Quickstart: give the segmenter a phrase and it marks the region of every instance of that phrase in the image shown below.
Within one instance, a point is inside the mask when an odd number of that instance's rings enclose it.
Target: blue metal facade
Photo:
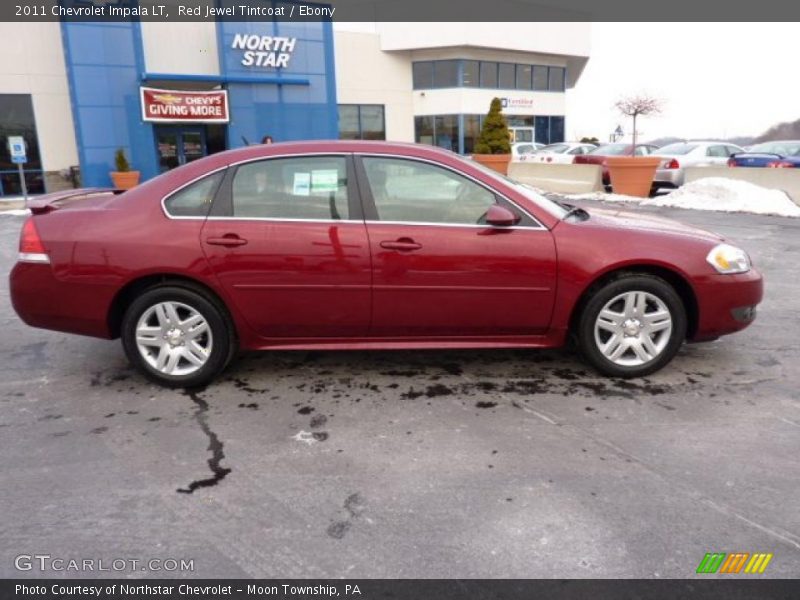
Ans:
[[[155,80],[177,80],[219,83],[228,90],[230,119],[227,129],[227,148],[235,148],[244,145],[244,139],[255,144],[267,133],[276,141],[308,139],[336,139],[338,135],[337,110],[332,26],[330,22],[289,23],[283,22],[217,22],[217,30],[220,76],[212,76],[160,73],[147,73],[139,23],[89,23],[63,22],[61,26],[83,186],[105,186],[110,184],[109,172],[114,170],[114,154],[117,148],[124,148],[133,168],[141,171],[143,181],[159,174],[154,125],[141,119],[139,87]],[[236,34],[297,37],[295,48],[287,68],[277,69],[241,65],[242,51],[230,47]]]

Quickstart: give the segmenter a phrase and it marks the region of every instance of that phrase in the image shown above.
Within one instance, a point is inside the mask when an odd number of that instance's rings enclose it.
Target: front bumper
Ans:
[[[714,339],[720,336],[736,332],[748,327],[755,319],[758,305],[763,298],[763,277],[756,269],[752,268],[747,273],[734,275],[715,274],[695,280],[695,288],[698,304],[698,324],[691,341],[702,341]]]

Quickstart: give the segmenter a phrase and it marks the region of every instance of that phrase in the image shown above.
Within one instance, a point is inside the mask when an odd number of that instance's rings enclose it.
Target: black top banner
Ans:
[[[326,2],[304,2],[300,0],[4,0],[0,5],[0,21],[127,21],[134,20],[164,22],[229,20],[244,21],[248,20],[370,22],[545,22],[571,21],[594,22],[606,21],[731,22],[737,21],[760,22],[800,20],[800,3],[781,0],[762,0],[758,2],[731,2],[727,0],[671,0],[664,2],[629,0],[332,0]],[[681,35],[677,23],[676,36]]]
[[[754,600],[793,600],[800,597],[800,581],[796,580],[730,579],[658,580],[346,580],[123,580],[7,580],[0,582],[0,599],[70,600],[94,598],[99,600],[168,599],[220,600],[229,598],[233,600],[319,600],[323,598],[343,598],[355,600],[562,600],[659,600],[663,599]]]

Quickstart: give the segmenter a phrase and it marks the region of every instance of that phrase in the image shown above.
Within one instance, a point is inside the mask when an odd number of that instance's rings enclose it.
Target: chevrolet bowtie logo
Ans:
[[[156,101],[166,104],[175,104],[180,103],[182,99],[181,97],[169,94],[154,94],[153,97]]]
[[[706,553],[704,557],[697,568],[696,573],[701,574],[712,574],[716,573],[731,574],[739,574],[744,567],[744,573],[751,574],[760,574],[765,572],[767,566],[773,557],[773,553]]]

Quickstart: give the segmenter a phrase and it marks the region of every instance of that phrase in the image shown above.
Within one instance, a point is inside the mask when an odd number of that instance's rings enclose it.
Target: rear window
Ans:
[[[558,153],[562,153],[566,152],[569,148],[569,146],[565,144],[551,144],[541,149],[541,151],[546,152]]]
[[[349,218],[346,165],[346,158],[339,156],[315,156],[264,160],[239,166],[233,181],[233,213],[234,217],[298,220],[345,220]]]
[[[658,154],[679,155],[685,155],[697,148],[697,144],[679,143],[673,143],[660,148],[656,151]]]
[[[165,209],[170,216],[177,217],[203,217],[207,216],[217,190],[224,176],[224,170],[212,174],[190,184],[174,193],[165,200],[164,205]]]
[[[630,154],[630,146],[626,144],[608,144],[597,148],[588,153],[590,154],[606,156],[610,156]]]
[[[800,142],[767,142],[753,146],[750,150],[751,153],[765,153],[776,154],[784,156],[796,156],[800,155]]]

